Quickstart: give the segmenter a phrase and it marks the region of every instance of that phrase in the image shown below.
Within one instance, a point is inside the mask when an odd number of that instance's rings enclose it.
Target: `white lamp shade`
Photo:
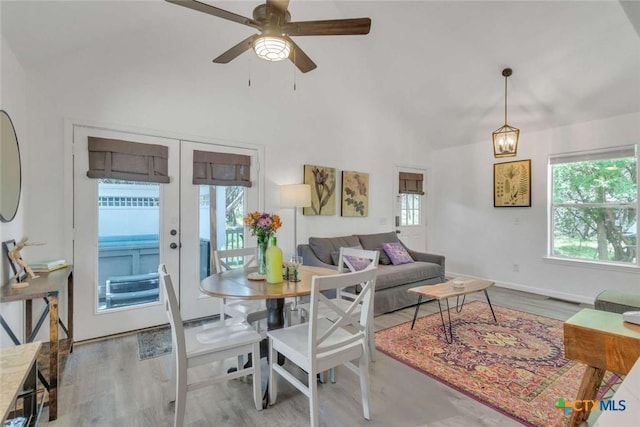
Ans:
[[[289,184],[289,185],[280,185],[281,207],[307,207],[311,206],[311,186],[307,184]]]

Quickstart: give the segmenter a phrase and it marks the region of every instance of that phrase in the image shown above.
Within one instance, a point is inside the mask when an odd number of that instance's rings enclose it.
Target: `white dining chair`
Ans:
[[[358,271],[366,266],[377,267],[379,262],[379,252],[375,251],[345,247],[341,247],[338,260],[338,272],[341,273]],[[348,289],[336,289],[336,295],[332,300],[336,304],[345,309],[357,298],[357,289],[351,287]],[[368,322],[369,328],[366,332],[369,352],[371,361],[375,361],[375,342],[373,321],[371,318]],[[318,309],[321,315],[333,320],[335,315],[332,311],[323,306]],[[309,310],[309,303],[299,304],[300,311],[303,321]],[[361,306],[354,309],[353,316],[360,316]],[[335,372],[331,371],[331,381],[335,383]],[[371,304],[371,315],[373,318],[373,304]]]
[[[261,330],[260,325],[260,321],[268,317],[268,311],[264,300],[243,300],[221,299],[220,314],[224,313],[229,316],[235,318],[240,318],[255,326],[256,330],[264,334]],[[246,268],[257,265],[257,248],[246,248],[227,250],[218,250],[214,251],[214,260],[216,273],[221,273],[236,268]],[[285,318],[287,326],[291,324],[291,302],[286,302],[284,309]]]
[[[370,419],[369,354],[366,333],[371,316],[377,269],[374,265],[360,271],[326,276],[314,276],[312,280],[309,322],[267,332],[269,343],[269,400],[271,405],[276,402],[278,376],[284,378],[308,397],[310,409],[310,426],[315,427],[319,425],[317,374],[343,364],[360,377],[363,413],[365,419]],[[358,286],[362,290],[346,309],[321,293],[349,286]],[[277,362],[277,353],[281,354],[308,374],[308,386]],[[333,311],[333,321],[319,314],[319,310],[324,306]],[[357,319],[354,315],[354,310],[361,310]],[[357,366],[352,363],[356,359],[360,359]]]
[[[253,374],[253,399],[257,410],[262,410],[262,396],[260,358],[260,342],[263,338],[248,323],[232,319],[222,320],[197,327],[189,328],[184,328],[179,309],[178,303],[171,279],[163,263],[158,270],[160,281],[164,295],[164,305],[171,326],[172,346],[175,363],[171,376],[172,387],[171,392],[175,405],[174,427],[182,427],[185,414],[187,392],[196,389],[208,386],[215,383]],[[222,361],[229,358],[235,358],[238,362],[237,370],[228,372],[220,366],[220,373],[195,382],[187,383],[187,372],[189,368]],[[244,368],[239,362],[244,354],[252,353],[252,366]]]

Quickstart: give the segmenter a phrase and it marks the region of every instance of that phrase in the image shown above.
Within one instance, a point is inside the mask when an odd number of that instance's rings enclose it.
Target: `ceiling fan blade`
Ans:
[[[227,63],[234,59],[244,52],[252,47],[253,43],[260,35],[259,34],[255,34],[245,39],[222,54],[213,60],[214,63]]]
[[[281,27],[283,32],[289,36],[304,36],[327,35],[358,35],[369,34],[371,23],[371,18],[355,18],[353,19],[327,20],[313,21],[290,22],[285,24]]]
[[[242,16],[195,0],[164,0],[170,3],[182,6],[194,10],[212,15],[217,17],[235,22],[252,27],[257,29],[261,29],[261,24],[253,19]]]
[[[289,56],[289,60],[291,60],[302,73],[306,73],[318,67],[295,42],[289,37],[284,37],[290,44],[291,42],[292,49]]]

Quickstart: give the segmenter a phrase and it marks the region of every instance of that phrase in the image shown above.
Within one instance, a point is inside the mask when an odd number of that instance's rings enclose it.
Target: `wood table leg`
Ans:
[[[49,363],[50,367],[49,378],[49,421],[57,420],[57,397],[58,375],[58,292],[48,294],[49,300],[50,332],[50,346]]]
[[[601,384],[606,370],[590,366],[587,367],[576,397],[576,401],[592,401],[596,399],[597,393]],[[580,402],[580,405],[575,405],[578,409],[582,408],[582,410],[573,409],[571,415],[568,426],[571,427],[578,427],[582,422],[587,420],[591,411],[591,406]]]
[[[31,337],[33,329],[33,323],[32,308],[33,304],[31,299],[25,301],[25,321],[24,342],[26,343],[30,342]]]

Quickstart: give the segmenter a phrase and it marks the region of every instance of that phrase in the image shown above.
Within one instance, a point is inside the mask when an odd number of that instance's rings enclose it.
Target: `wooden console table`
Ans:
[[[566,358],[588,364],[575,400],[595,400],[599,388],[606,370],[627,375],[640,355],[640,325],[624,322],[621,314],[591,309],[583,309],[564,323],[564,349]],[[576,427],[589,418],[590,408],[586,408],[582,411],[572,411],[569,426]]]
[[[24,288],[13,288],[9,284],[2,287],[0,291],[0,303],[16,301],[25,301],[25,333],[24,342],[29,343],[33,341],[45,320],[48,313],[49,319],[49,377],[48,382],[38,371],[38,377],[48,391],[49,421],[57,419],[57,392],[59,373],[59,337],[58,324],[64,330],[67,336],[69,345],[69,351],[73,351],[73,284],[72,265],[67,267],[47,273],[38,273],[40,277],[33,279],[27,279],[29,285]],[[66,285],[67,289],[67,328],[60,319],[58,313],[58,302],[60,293]],[[32,301],[39,298],[43,299],[47,305],[33,328]],[[0,323],[16,346],[22,344],[0,314]]]
[[[27,426],[37,425],[37,419],[39,415],[39,406],[37,402],[37,382],[36,378],[37,364],[37,357],[42,343],[38,341],[32,343],[1,349],[0,350],[0,384],[2,384],[0,391],[0,413],[2,414],[1,421],[3,426],[11,411],[12,407],[21,393],[25,393],[23,405],[23,415],[27,420]]]

